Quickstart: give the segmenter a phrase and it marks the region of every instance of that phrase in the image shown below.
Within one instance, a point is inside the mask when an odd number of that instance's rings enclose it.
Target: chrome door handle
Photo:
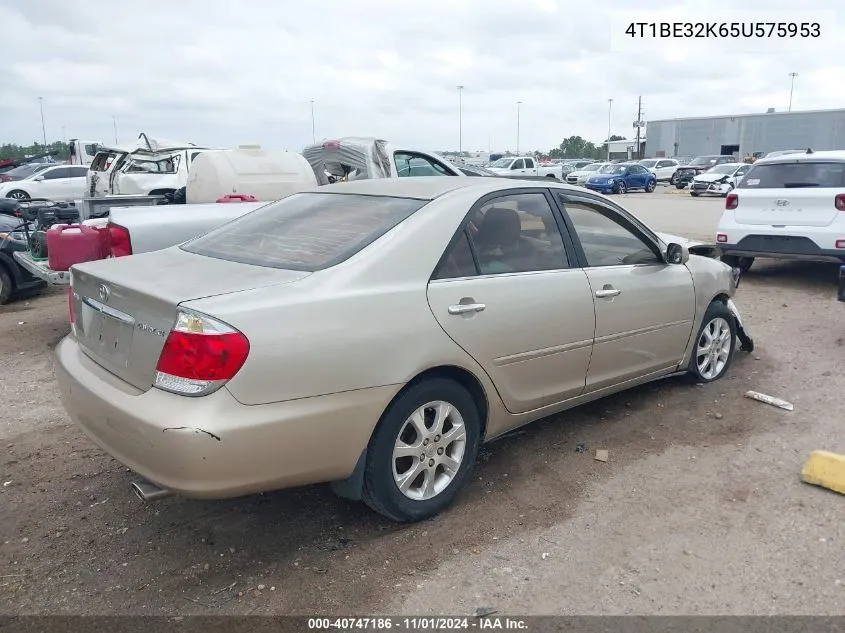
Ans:
[[[475,303],[473,304],[461,304],[449,306],[448,311],[449,315],[458,315],[475,312],[480,312],[486,310],[486,304]]]
[[[621,294],[621,290],[617,289],[609,288],[598,290],[595,292],[595,296],[599,298],[604,298],[613,297],[617,296]]]

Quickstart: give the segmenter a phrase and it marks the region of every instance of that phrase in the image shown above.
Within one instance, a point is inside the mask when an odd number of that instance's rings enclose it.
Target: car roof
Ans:
[[[767,164],[788,163],[812,161],[821,159],[826,160],[845,161],[845,151],[839,150],[832,150],[828,151],[821,151],[809,153],[794,153],[758,159],[754,164]]]
[[[421,177],[381,178],[338,183],[311,188],[305,193],[324,193],[400,197],[430,200],[459,189],[471,189],[479,196],[506,189],[549,187],[579,191],[584,189],[545,179],[549,182],[543,182],[504,178],[486,177],[425,176]]]

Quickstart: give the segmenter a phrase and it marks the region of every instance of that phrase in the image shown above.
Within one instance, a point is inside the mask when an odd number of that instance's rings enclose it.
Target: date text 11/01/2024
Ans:
[[[630,22],[624,34],[634,38],[773,38],[821,38],[820,23],[814,22],[676,22]]]
[[[358,631],[367,630],[389,630],[393,629],[411,632],[418,632],[479,629],[484,630],[508,630],[529,631],[526,619],[509,617],[502,617],[490,615],[477,618],[459,617],[360,617],[338,618],[308,618],[308,630]]]

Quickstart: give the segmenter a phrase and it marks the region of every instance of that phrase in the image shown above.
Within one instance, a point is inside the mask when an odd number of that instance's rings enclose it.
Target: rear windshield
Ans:
[[[380,196],[322,193],[304,193],[293,195],[250,213],[182,246],[186,251],[205,256],[236,262],[267,267],[307,271],[324,269],[344,261],[403,221],[429,201],[425,200]]]
[[[828,188],[838,188],[845,187],[845,162],[803,162],[771,164],[757,164],[752,167],[738,187],[754,189],[787,188],[815,187]]]

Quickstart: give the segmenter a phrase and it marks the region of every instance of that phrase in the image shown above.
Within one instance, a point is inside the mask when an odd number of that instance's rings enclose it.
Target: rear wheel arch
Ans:
[[[485,436],[488,421],[489,403],[486,393],[481,383],[473,373],[463,368],[453,365],[443,365],[430,368],[421,372],[409,381],[394,397],[385,409],[385,413],[396,400],[411,388],[424,381],[436,378],[442,378],[454,381],[466,390],[472,398],[476,406],[481,424],[481,438]]]
[[[171,194],[175,193],[175,189],[171,188],[163,188],[161,189],[155,189],[149,192],[148,195],[164,195]]]
[[[362,498],[364,482],[364,471],[370,446],[377,433],[394,404],[406,393],[416,386],[430,380],[441,379],[450,380],[462,387],[471,397],[476,407],[480,423],[480,439],[483,444],[487,429],[489,406],[487,395],[481,383],[473,373],[463,368],[452,365],[442,365],[427,369],[417,374],[398,391],[384,409],[378,421],[373,428],[368,445],[363,451],[359,458],[353,471],[347,479],[332,482],[331,486],[335,494],[343,498],[359,502]]]

